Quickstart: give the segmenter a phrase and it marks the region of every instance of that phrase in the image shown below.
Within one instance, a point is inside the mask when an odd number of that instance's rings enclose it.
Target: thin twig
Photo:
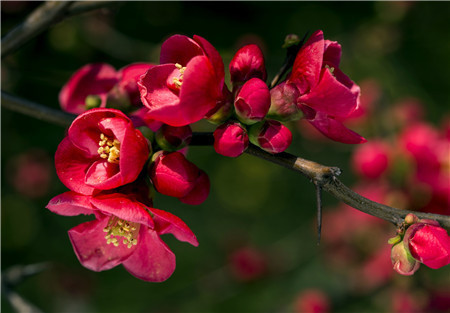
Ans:
[[[26,18],[24,22],[13,29],[2,38],[1,43],[1,57],[3,58],[14,52],[30,40],[64,18],[94,10],[114,3],[114,1],[88,1],[84,2],[62,1],[48,1],[37,8]]]
[[[61,126],[66,127],[70,125],[76,116],[65,112],[40,105],[33,102],[12,95],[1,90],[1,106],[12,111],[16,112],[47,122]]]
[[[250,144],[246,151],[246,153],[300,173],[307,177],[312,182],[321,186],[321,189],[327,191],[336,198],[354,208],[397,225],[401,224],[405,216],[409,213],[413,213],[419,217],[438,221],[442,227],[450,231],[450,216],[404,210],[391,207],[372,201],[364,197],[353,191],[346,186],[337,178],[341,173],[340,169],[336,167],[330,167],[283,152],[278,154],[272,154],[264,151],[254,145]],[[2,107],[45,121],[65,127],[69,126],[76,115],[66,113],[53,109],[47,108],[41,105],[13,96],[2,91]],[[209,146],[213,144],[214,140],[212,133],[198,132],[194,134],[190,146]]]

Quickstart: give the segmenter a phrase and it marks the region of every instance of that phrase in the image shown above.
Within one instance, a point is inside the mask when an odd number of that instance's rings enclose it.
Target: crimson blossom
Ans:
[[[299,90],[299,95],[296,101],[298,108],[302,110],[305,118],[315,127],[326,136],[338,142],[353,144],[358,144],[366,141],[363,137],[345,127],[342,122],[352,114],[359,106],[359,100],[360,88],[352,81],[339,69],[339,65],[341,56],[341,46],[335,41],[324,40],[323,32],[320,30],[312,34],[306,43],[300,49],[295,59],[291,75],[283,84],[292,84]]]
[[[137,85],[137,79],[153,65],[149,63],[134,63],[126,66],[117,71],[111,65],[104,63],[93,63],[84,66],[76,71],[60,91],[59,98],[60,105],[63,110],[75,114],[80,114],[91,108],[100,107],[109,107],[124,108],[130,105],[135,106],[141,105],[139,97],[139,91]]]
[[[184,126],[201,120],[224,98],[223,91],[226,87],[224,83],[224,65],[221,57],[215,48],[202,37],[194,35],[193,39],[182,35],[173,35],[162,44],[160,58],[161,64],[151,68],[141,78],[138,84],[140,90],[142,103],[148,108],[148,117],[172,126]]]
[[[58,146],[55,156],[55,165],[57,174],[61,181],[71,190],[83,194],[90,195],[99,190],[109,190],[130,183],[137,178],[149,156],[149,147],[147,141],[140,131],[135,129],[130,119],[121,111],[110,109],[99,108],[89,110],[76,118],[68,130],[68,134]]]
[[[67,231],[77,257],[82,265],[93,271],[104,271],[121,264],[134,276],[145,281],[160,282],[169,278],[175,270],[176,263],[174,254],[160,238],[160,235],[169,233],[174,235],[177,239],[198,246],[198,242],[194,234],[182,220],[168,212],[153,208],[150,201],[142,200],[142,192],[136,194],[127,190],[126,194],[119,191],[102,192],[94,196],[88,196],[69,191],[55,197],[48,203],[47,208],[54,213],[67,216],[95,214],[95,220],[83,223]]]

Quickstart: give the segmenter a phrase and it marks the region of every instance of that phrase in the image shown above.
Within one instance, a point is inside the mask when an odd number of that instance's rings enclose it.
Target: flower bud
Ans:
[[[412,257],[409,251],[405,246],[404,242],[400,242],[392,247],[391,254],[391,258],[394,270],[400,274],[409,276],[414,274],[418,270],[420,263]]]
[[[210,122],[217,125],[221,124],[230,118],[233,112],[233,103],[232,94],[228,89],[225,84],[222,92],[223,96],[223,99],[219,100],[214,108],[204,116]]]
[[[245,128],[238,123],[234,122],[229,122],[219,126],[214,132],[214,148],[216,152],[222,155],[230,157],[236,157],[240,155],[247,149],[249,142],[248,134]]]
[[[258,78],[265,81],[267,77],[264,61],[264,57],[261,50],[257,45],[251,44],[252,45],[247,45],[238,50],[231,61],[229,67],[231,76],[231,80],[233,84],[240,83],[244,82],[252,78]]]
[[[258,146],[262,149],[270,153],[278,153],[282,152],[288,148],[292,141],[292,134],[289,129],[278,121],[271,120],[267,120],[251,126],[249,133],[250,142]]]
[[[297,120],[303,117],[303,112],[298,108],[297,103],[297,99],[299,95],[298,89],[292,84],[287,83],[283,82],[270,90],[271,102],[269,111],[267,115],[268,118],[273,119],[284,122],[295,120]]]
[[[157,155],[149,170],[149,175],[156,190],[165,195],[180,198],[187,196],[195,187],[197,179],[199,176],[199,170],[197,166],[191,162],[187,160],[183,154],[179,152],[162,152]]]
[[[446,265],[450,264],[450,237],[447,233],[446,230],[438,226],[419,222],[409,227],[406,232],[404,238],[404,242],[408,247],[413,258],[431,268],[437,269]]]
[[[297,36],[299,35],[293,34],[288,34],[285,38],[284,45],[283,43],[282,48],[288,48],[292,46],[300,43],[301,41],[301,39]]]
[[[165,124],[157,131],[155,136],[156,142],[160,148],[166,151],[176,151],[183,148],[189,144],[192,138],[192,131],[190,126],[188,125],[177,127]]]
[[[245,83],[240,90],[236,98],[234,103],[236,115],[241,122],[248,125],[253,124],[264,119],[270,107],[270,93],[266,84],[261,80],[257,78],[252,78]]]
[[[199,170],[200,174],[196,180],[194,188],[185,196],[178,199],[182,202],[191,205],[198,205],[204,202],[207,198],[209,194],[210,188],[210,181],[208,176],[203,170]]]

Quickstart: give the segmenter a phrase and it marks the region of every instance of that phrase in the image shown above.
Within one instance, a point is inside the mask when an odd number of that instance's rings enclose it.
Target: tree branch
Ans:
[[[61,1],[48,1],[37,8],[26,18],[24,22],[13,29],[2,38],[1,43],[1,56],[2,58],[14,52],[31,39],[44,31],[64,18],[97,9],[113,3],[115,1],[89,1],[85,2]]]
[[[363,212],[390,222],[396,225],[401,224],[405,216],[409,213],[413,213],[419,217],[438,221],[442,227],[450,231],[450,216],[404,210],[391,207],[372,201],[351,190],[340,181],[337,176],[341,175],[341,170],[336,167],[330,167],[283,152],[278,154],[271,154],[262,150],[251,143],[246,151],[246,153],[300,173],[310,179],[314,184],[348,205]],[[76,116],[43,106],[14,96],[2,91],[2,107],[51,123],[66,127],[71,123]],[[212,133],[198,132],[194,133],[190,145],[195,146],[209,146],[213,144],[214,140]]]

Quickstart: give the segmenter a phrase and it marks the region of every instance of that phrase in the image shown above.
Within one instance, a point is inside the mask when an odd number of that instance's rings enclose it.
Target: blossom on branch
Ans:
[[[160,282],[168,279],[172,274],[175,268],[175,256],[165,243],[160,239],[160,235],[169,233],[174,235],[177,239],[198,246],[198,242],[194,234],[182,220],[168,212],[152,208],[150,202],[145,204],[137,200],[140,196],[129,192],[125,194],[118,192],[105,192],[92,196],[81,195],[70,191],[52,198],[47,206],[49,210],[60,215],[71,216],[82,214],[87,215],[94,214],[96,219],[81,224],[71,229],[68,233],[75,252],[81,264],[92,271],[104,271],[121,264],[134,276],[145,281]]]
[[[131,121],[125,114],[118,110],[97,108],[89,110],[76,118],[68,130],[68,134],[58,146],[55,156],[55,165],[57,174],[60,179],[69,189],[82,194],[90,195],[99,190],[106,190],[115,188],[132,182],[137,178],[149,156],[149,147],[146,140],[139,130],[135,129]]]
[[[342,122],[354,112],[359,105],[359,100],[360,88],[339,69],[339,65],[341,56],[341,46],[336,42],[323,39],[323,31],[316,31],[301,48],[296,57],[291,74],[286,83],[295,85],[299,92],[299,96],[297,99],[297,105],[299,109],[303,111],[305,118],[315,127],[326,136],[335,141],[352,144],[362,143],[366,141],[363,137],[345,127]]]
[[[216,49],[207,41],[200,36],[196,36],[192,39],[182,35],[174,35],[165,41],[161,48],[160,65],[155,66],[142,76],[138,84],[140,90],[142,103],[148,108],[147,115],[151,118],[172,126],[184,126],[198,121],[204,118],[206,114],[216,107],[217,102],[223,101],[224,75],[224,68],[222,59]]]

